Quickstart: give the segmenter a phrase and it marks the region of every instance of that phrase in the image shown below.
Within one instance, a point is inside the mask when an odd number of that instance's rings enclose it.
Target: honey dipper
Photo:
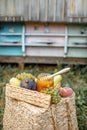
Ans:
[[[54,77],[55,76],[62,74],[69,71],[71,69],[69,68],[65,68],[51,75],[41,77],[41,80],[46,80]]]

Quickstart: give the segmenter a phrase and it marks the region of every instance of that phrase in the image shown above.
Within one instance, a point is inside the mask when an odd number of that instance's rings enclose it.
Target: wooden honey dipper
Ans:
[[[70,69],[71,68],[67,68],[63,69],[51,75],[41,77],[41,80],[46,80],[54,77],[55,76],[62,74],[69,71]]]

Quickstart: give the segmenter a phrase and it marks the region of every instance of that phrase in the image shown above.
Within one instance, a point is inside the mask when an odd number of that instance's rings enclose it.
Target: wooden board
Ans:
[[[68,52],[67,57],[75,57],[78,58],[76,57],[81,58],[87,58],[87,47],[83,49],[84,48],[77,48],[73,47],[75,48],[68,48]]]
[[[11,19],[10,17],[19,17],[19,16],[23,18],[19,20],[20,21],[36,21],[57,22],[87,22],[87,0],[55,0],[0,0],[0,21],[14,21],[14,18]]]
[[[36,64],[47,64],[56,65],[57,63],[70,64],[80,64],[87,65],[87,58],[82,57],[84,58],[78,57],[80,58],[70,57],[50,57],[40,56],[42,57],[36,56],[24,56],[26,57],[20,56],[0,56],[0,63],[12,63],[19,64],[19,67],[22,69],[24,69],[24,65],[27,64],[33,64],[31,63]]]
[[[6,43],[4,42],[8,43],[12,43],[11,42],[15,43],[22,42],[21,38],[22,36],[22,28],[23,24],[21,23],[14,23],[11,22],[7,23],[0,23],[0,43]]]
[[[6,45],[8,46],[4,45],[6,46],[0,46],[0,56],[22,56],[23,54],[21,46],[13,46],[15,45],[11,46],[13,45],[10,46]]]
[[[53,43],[55,43],[51,46],[55,46],[56,43],[61,44],[59,45],[64,44],[65,40],[65,31],[66,25],[62,24],[52,23],[47,24],[39,22],[34,23],[36,22],[34,22],[30,23],[32,22],[28,23],[28,21],[25,25],[25,28],[27,36],[25,37],[26,41],[26,45],[30,45],[36,42],[37,46],[38,44],[38,40],[39,42],[40,43],[41,40],[43,46],[43,44],[46,45],[42,42],[45,41],[49,41]],[[42,44],[39,44],[40,45]]]
[[[44,46],[46,47],[42,46],[34,47],[36,46],[29,46],[31,47],[26,47],[26,55],[29,56],[33,56],[44,57],[42,56],[47,57],[63,57],[64,55],[64,48],[62,47],[58,47],[60,48],[56,47],[51,47],[53,46],[49,47],[51,46]]]

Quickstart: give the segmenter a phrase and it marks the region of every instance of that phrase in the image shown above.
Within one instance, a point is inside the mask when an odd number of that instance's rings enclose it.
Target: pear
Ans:
[[[22,82],[18,79],[14,77],[13,77],[9,80],[9,84],[12,86],[16,87],[20,87],[20,82]]]
[[[62,79],[62,76],[60,75],[58,75],[54,77],[54,87],[58,86],[60,83]]]

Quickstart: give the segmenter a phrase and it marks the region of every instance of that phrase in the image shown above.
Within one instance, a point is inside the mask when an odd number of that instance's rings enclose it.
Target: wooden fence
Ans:
[[[87,22],[87,0],[0,0],[0,21],[36,21],[57,22]]]

